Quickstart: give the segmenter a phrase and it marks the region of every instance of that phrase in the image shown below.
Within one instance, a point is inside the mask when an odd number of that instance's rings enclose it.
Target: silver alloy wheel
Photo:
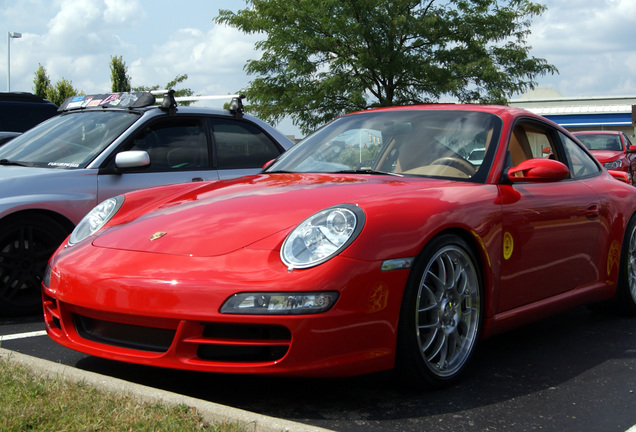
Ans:
[[[628,246],[626,263],[627,279],[628,286],[627,288],[633,302],[636,303],[636,223],[631,225],[632,230],[630,234]]]
[[[459,372],[470,356],[477,338],[480,319],[480,294],[478,274],[470,257],[462,248],[454,245],[448,245],[443,247],[434,255],[427,265],[420,282],[417,296],[415,324],[420,353],[425,363],[432,373],[440,377],[450,377]]]

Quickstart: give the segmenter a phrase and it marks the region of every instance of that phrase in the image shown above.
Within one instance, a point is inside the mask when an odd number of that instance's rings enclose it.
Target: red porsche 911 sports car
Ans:
[[[258,174],[231,180],[182,184],[134,192],[105,200],[89,213],[52,257],[43,282],[44,315],[49,336],[62,345],[94,356],[155,366],[222,373],[271,374],[298,376],[348,376],[392,369],[411,383],[434,388],[454,382],[465,371],[480,339],[573,307],[613,299],[624,312],[636,313],[636,189],[612,177],[581,144],[557,124],[523,110],[503,106],[429,105],[375,109],[339,117],[289,150]],[[478,168],[467,159],[474,149],[486,150]]]

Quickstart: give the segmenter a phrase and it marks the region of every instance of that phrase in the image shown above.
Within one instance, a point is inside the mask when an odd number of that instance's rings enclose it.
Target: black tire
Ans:
[[[68,235],[68,231],[54,220],[37,214],[30,214],[15,218],[7,219],[0,224],[0,315],[7,316],[15,316],[41,313],[41,282],[49,258]]]
[[[627,226],[622,247],[620,261],[619,276],[616,297],[616,302],[618,309],[622,312],[632,316],[636,316],[636,216],[632,216]]]
[[[482,302],[483,294],[481,274],[477,261],[470,247],[461,237],[451,234],[444,234],[432,240],[425,248],[415,264],[405,290],[400,316],[396,358],[396,371],[405,384],[421,388],[433,389],[451,385],[459,379],[466,369],[475,351],[482,326]]]

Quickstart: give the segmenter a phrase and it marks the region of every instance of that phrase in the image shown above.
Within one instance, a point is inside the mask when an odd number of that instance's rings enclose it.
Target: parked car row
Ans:
[[[634,147],[622,132],[570,132],[543,118],[515,108],[472,105],[429,105],[378,109],[341,116],[296,146],[272,127],[243,113],[240,97],[235,97],[227,110],[178,107],[171,91],[159,106],[151,93],[135,92],[71,97],[64,102],[56,116],[27,131],[9,134],[10,141],[0,147],[0,258],[0,314],[21,314],[43,309],[48,336],[64,346],[93,355],[129,362],[208,372],[318,376],[347,376],[393,369],[409,384],[435,389],[456,382],[465,373],[479,340],[571,307],[612,299],[623,312],[636,315],[636,189],[615,179],[634,184]]]
[[[234,98],[230,111],[177,106],[172,93],[167,94],[161,106],[155,105],[155,96],[145,92],[100,95],[80,96],[67,99],[59,109],[60,113],[18,136],[0,147],[0,315],[21,314],[41,311],[41,282],[48,258],[86,214],[101,201],[132,190],[167,184],[224,179],[259,172],[265,163],[277,157],[294,143],[268,124],[243,113],[241,98]]]
[[[221,373],[321,376],[348,376],[392,369],[409,384],[434,388],[455,383],[465,372],[481,339],[573,307],[611,299],[624,312],[636,315],[636,187],[617,181],[571,133],[544,118],[516,108],[472,105],[430,105],[375,109],[339,117],[278,157],[284,147],[275,133],[248,117],[219,112],[204,114],[179,108],[175,117],[162,110],[136,107],[135,102],[125,109],[113,106],[71,112],[10,142],[0,153],[6,164],[40,166],[41,187],[77,194],[78,184],[87,184],[76,200],[49,192],[50,208],[11,219],[24,227],[3,243],[5,251],[30,253],[39,275],[41,260],[74,224],[78,225],[51,258],[42,279],[45,326],[50,337],[62,345],[91,355],[146,365]],[[201,163],[217,168],[243,166],[257,136],[258,162],[278,156],[274,162],[255,174],[212,182],[188,181],[206,178]],[[153,163],[160,163],[160,179],[177,172],[179,184],[121,194],[121,190],[152,185]],[[258,131],[225,151],[223,143],[232,142],[230,126]],[[55,137],[57,143],[43,151],[28,152],[28,139]],[[157,146],[176,128],[188,138],[183,144]],[[26,208],[39,192],[25,181],[19,189]],[[21,167],[8,166],[17,183]],[[8,291],[17,300],[22,285]],[[76,219],[99,201],[78,224]],[[66,174],[59,180],[52,173],[59,171]]]

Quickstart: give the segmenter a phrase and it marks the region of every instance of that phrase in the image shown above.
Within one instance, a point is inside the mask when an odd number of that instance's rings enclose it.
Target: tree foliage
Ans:
[[[543,59],[533,58],[526,42],[532,17],[540,15],[546,7],[527,0],[320,0],[247,0],[249,7],[238,11],[221,10],[215,20],[248,33],[263,34],[265,38],[255,44],[262,53],[262,58],[248,61],[245,68],[249,75],[256,75],[245,91],[256,115],[275,123],[288,115],[305,133],[338,115],[357,110],[383,106],[435,102],[444,97],[464,102],[503,103],[514,94],[536,87],[535,77],[558,71]]]
[[[63,78],[52,85],[49,77],[45,68],[40,64],[37,70],[36,70],[33,82],[34,84],[34,94],[47,99],[59,106],[67,97],[83,94],[83,92],[77,90],[73,87],[72,82]]]
[[[35,73],[34,81],[34,94],[43,98],[46,98],[48,89],[51,86],[51,82],[45,69],[40,63],[39,66]]]
[[[79,95],[84,93],[79,91],[74,88],[71,81],[62,78],[61,80],[57,81],[54,86],[50,86],[47,90],[47,99],[59,106],[60,106],[65,99],[69,97]]]
[[[128,73],[128,68],[123,60],[122,56],[116,57],[117,56],[111,57],[110,69],[111,71],[111,92],[129,92],[131,89],[131,79]]]

